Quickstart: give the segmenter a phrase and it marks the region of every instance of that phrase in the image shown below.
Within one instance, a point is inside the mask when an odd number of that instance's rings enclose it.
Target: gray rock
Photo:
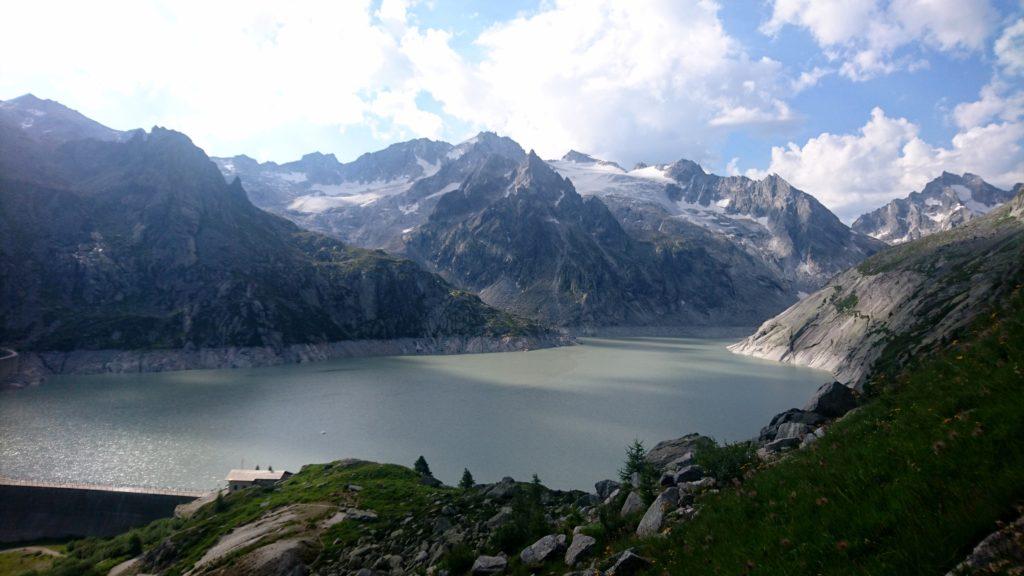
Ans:
[[[706,445],[712,441],[711,439],[696,433],[692,433],[679,438],[660,442],[653,447],[646,455],[646,460],[660,470],[665,469],[669,463],[680,458],[685,457],[688,453],[695,454],[701,445]]]
[[[566,538],[564,534],[545,536],[523,550],[520,554],[520,558],[523,563],[528,566],[536,566],[542,564],[565,549]]]
[[[678,484],[684,482],[690,482],[698,480],[705,476],[705,471],[700,465],[689,465],[677,471],[674,477],[675,483]]]
[[[596,546],[596,539],[590,536],[580,533],[575,533],[571,544],[566,551],[564,560],[566,565],[571,567],[575,565],[577,561],[593,552]]]
[[[766,444],[763,448],[768,454],[773,454],[797,447],[800,442],[800,438],[782,438],[784,439],[775,440]]]
[[[779,426],[774,439],[776,440],[788,438],[801,438],[812,431],[811,425],[795,422],[788,422]]]
[[[655,500],[648,509],[641,520],[636,530],[637,537],[647,537],[652,536],[658,533],[663,525],[665,513],[679,505],[680,494],[678,489],[674,487],[670,487],[661,493]]]
[[[620,516],[627,517],[644,511],[644,507],[643,500],[637,492],[633,491],[628,494],[620,511]]]
[[[616,490],[620,487],[620,483],[610,479],[605,479],[595,483],[595,489],[597,494],[602,500],[606,499]]]
[[[768,425],[761,429],[758,441],[763,444],[776,439],[781,426],[790,423],[798,423],[813,426],[817,425],[825,421],[825,417],[820,414],[813,412],[794,408],[785,411],[774,416]]]
[[[698,492],[705,489],[713,487],[716,483],[714,478],[707,476],[696,481],[688,482],[684,482],[677,484],[678,489],[683,493],[687,493]]]
[[[485,497],[499,500],[503,500],[511,497],[516,488],[516,484],[513,478],[509,477],[505,477],[499,482],[488,487],[484,492]]]
[[[813,412],[834,418],[842,415],[856,407],[857,403],[856,397],[850,388],[838,382],[832,382],[822,385],[805,406],[804,410]]]
[[[617,488],[605,499],[604,504],[609,506],[620,494],[622,489]]]
[[[485,525],[492,530],[496,529],[506,524],[511,520],[513,513],[512,508],[507,506],[501,508],[497,513],[485,522]]]
[[[666,465],[666,470],[676,470],[695,463],[695,455],[692,451],[687,453],[673,460]]]
[[[500,573],[504,571],[507,565],[507,559],[501,556],[491,556],[481,555],[476,558],[471,569],[472,574],[484,576]]]
[[[345,513],[347,519],[358,521],[375,521],[378,517],[377,513],[371,510],[365,510],[353,508],[349,508]]]
[[[640,571],[653,565],[651,561],[638,555],[632,549],[628,549],[617,557],[613,565],[605,573],[606,576],[632,576]]]

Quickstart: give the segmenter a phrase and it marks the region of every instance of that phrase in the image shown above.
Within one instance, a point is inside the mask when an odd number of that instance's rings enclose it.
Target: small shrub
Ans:
[[[720,483],[743,477],[745,471],[753,467],[756,463],[756,452],[755,445],[751,442],[738,442],[730,444],[724,444],[710,443],[698,450],[695,457],[696,461],[706,472]]]
[[[441,562],[442,566],[448,570],[449,574],[454,575],[458,575],[468,573],[474,563],[476,556],[475,551],[466,544],[459,544],[454,546],[445,558]]]

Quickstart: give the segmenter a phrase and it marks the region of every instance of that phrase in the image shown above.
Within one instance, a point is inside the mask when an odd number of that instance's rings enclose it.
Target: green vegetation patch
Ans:
[[[749,477],[745,483],[704,499],[700,516],[676,530],[667,542],[649,542],[644,549],[672,574],[942,574],[961,561],[976,543],[996,528],[996,520],[1012,518],[1014,505],[1024,498],[1024,358],[1024,302],[1018,286],[1007,308],[985,317],[964,338],[932,356],[918,359],[883,385],[875,385],[876,398],[836,424],[817,444]]]

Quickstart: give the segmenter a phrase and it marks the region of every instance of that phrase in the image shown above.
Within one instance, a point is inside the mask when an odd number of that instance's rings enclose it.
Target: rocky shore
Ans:
[[[16,371],[0,380],[0,388],[17,388],[39,384],[51,375],[152,372],[203,369],[248,368],[311,362],[342,358],[401,355],[461,354],[526,351],[574,344],[573,338],[567,334],[553,333],[538,336],[468,337],[409,338],[385,340],[358,340],[313,344],[293,344],[280,349],[269,347],[236,347],[160,350],[87,350],[24,352],[20,354]]]

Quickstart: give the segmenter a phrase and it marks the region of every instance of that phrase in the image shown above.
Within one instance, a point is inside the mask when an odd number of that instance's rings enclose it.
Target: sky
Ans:
[[[420,137],[459,142],[482,130],[493,130],[550,159],[575,149],[625,165],[694,159],[712,172],[760,177],[775,172],[819,199],[846,221],[922,186],[943,171],[975,173],[1004,188],[1024,178],[1024,0],[510,0],[501,2],[457,0],[357,0],[343,1],[195,0],[37,1],[6,4],[0,30],[0,100],[30,93],[61,102],[115,129],[162,126],[183,131],[212,156],[246,154],[261,160],[289,161],[311,151],[334,152],[342,162],[399,141]]]

